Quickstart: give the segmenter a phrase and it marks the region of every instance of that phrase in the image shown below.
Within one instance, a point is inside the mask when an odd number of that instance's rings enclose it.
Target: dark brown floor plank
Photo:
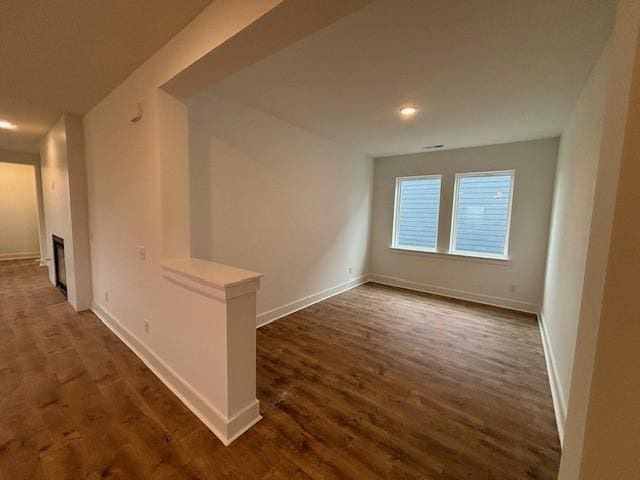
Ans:
[[[371,284],[361,286],[267,325],[258,331],[257,379],[263,420],[227,448],[158,380],[132,352],[89,311],[77,315],[48,282],[45,270],[30,261],[0,262],[0,479],[122,478],[271,480],[284,479],[451,479],[550,480],[556,478],[560,451],[536,319],[528,315]]]

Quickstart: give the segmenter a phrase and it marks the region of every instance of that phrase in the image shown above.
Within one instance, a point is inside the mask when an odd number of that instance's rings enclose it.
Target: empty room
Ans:
[[[8,0],[0,10],[0,479],[364,479],[637,480],[640,476],[640,312],[636,279],[640,274],[640,162],[640,1],[634,0],[66,0],[58,2]]]

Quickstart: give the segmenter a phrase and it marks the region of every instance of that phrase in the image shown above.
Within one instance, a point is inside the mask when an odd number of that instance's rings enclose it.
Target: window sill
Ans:
[[[390,246],[389,248],[399,253],[433,256],[442,259],[448,259],[466,261],[472,261],[482,263],[507,266],[510,262],[510,258],[508,257],[503,258],[477,255],[466,254],[460,253],[440,252],[433,250],[427,250],[415,249],[404,247]]]

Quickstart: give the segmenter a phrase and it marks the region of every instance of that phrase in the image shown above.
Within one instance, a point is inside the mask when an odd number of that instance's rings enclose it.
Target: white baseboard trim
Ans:
[[[339,294],[363,284],[369,281],[367,273],[349,281],[295,301],[282,306],[257,315],[256,320],[257,328],[259,328],[281,318],[319,302]]]
[[[0,261],[10,260],[33,259],[40,258],[40,251],[36,252],[30,252],[14,253],[10,253],[0,254]]]
[[[222,442],[228,445],[256,424],[256,423],[262,419],[259,410],[259,402],[256,398],[256,400],[228,420],[227,429],[227,440]]]
[[[567,407],[564,394],[560,382],[555,361],[544,319],[541,310],[538,314],[538,322],[544,353],[549,380],[556,420],[561,446],[563,445],[565,425]]]
[[[535,304],[499,297],[492,296],[461,290],[453,289],[410,281],[395,277],[377,274],[369,274],[369,281],[380,284],[398,287],[445,297],[468,301],[529,313],[537,314],[539,306]]]
[[[259,401],[256,400],[231,418],[227,418],[205,399],[201,394],[170,367],[112,315],[105,309],[92,301],[91,310],[103,323],[108,328],[140,358],[145,364],[182,402],[191,411],[227,446],[262,418],[259,411]]]

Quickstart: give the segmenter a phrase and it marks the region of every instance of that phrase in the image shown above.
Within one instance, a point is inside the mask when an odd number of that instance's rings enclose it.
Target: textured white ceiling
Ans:
[[[0,130],[0,147],[11,150],[37,152],[40,138],[63,112],[84,114],[198,14],[212,0],[9,0],[0,2],[0,119],[6,119],[20,126],[16,131]]]
[[[378,0],[315,34],[227,79],[213,88],[217,92],[373,156],[382,156],[422,151],[424,145],[443,144],[448,148],[497,143],[560,135],[578,94],[612,30],[616,0]],[[413,121],[401,121],[396,110],[407,102],[416,104],[422,109]]]

